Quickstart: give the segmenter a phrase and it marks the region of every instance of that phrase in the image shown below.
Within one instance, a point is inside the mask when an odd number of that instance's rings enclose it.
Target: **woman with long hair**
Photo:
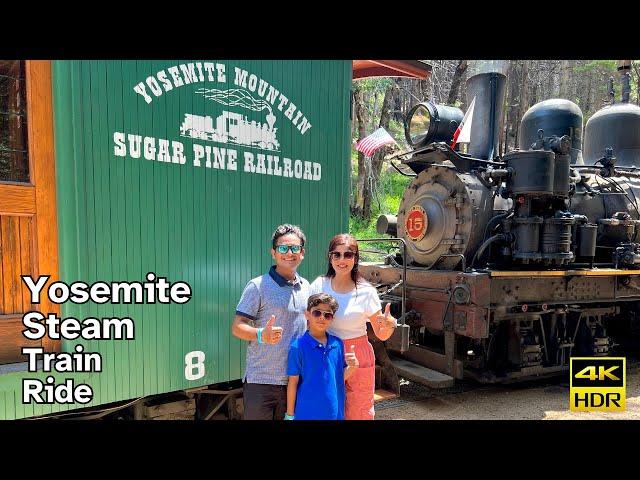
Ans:
[[[349,234],[338,234],[331,240],[328,251],[328,269],[326,275],[318,277],[312,284],[310,290],[311,294],[322,292],[332,295],[338,302],[339,308],[334,317],[334,321],[328,331],[343,340],[346,353],[355,353],[359,363],[359,367],[346,382],[345,420],[372,420],[374,416],[375,360],[373,348],[367,338],[367,322],[370,322],[375,334],[380,340],[385,341],[392,335],[396,325],[396,320],[390,313],[388,303],[383,314],[376,289],[358,273],[359,253],[357,240]]]

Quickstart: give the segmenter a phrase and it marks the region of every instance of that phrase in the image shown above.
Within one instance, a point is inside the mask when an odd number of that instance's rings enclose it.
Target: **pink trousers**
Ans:
[[[359,366],[345,382],[346,390],[345,420],[374,420],[375,358],[373,348],[369,342],[367,336],[365,335],[352,339],[343,340],[346,353],[350,353],[352,344],[356,346],[354,351],[359,362]]]

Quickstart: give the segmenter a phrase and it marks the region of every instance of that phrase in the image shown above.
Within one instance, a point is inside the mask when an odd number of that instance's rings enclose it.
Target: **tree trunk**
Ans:
[[[516,116],[513,111],[515,100],[514,100],[516,92],[515,91],[517,83],[517,75],[516,60],[510,60],[507,75],[507,80],[505,100],[505,123],[504,138],[502,152],[510,151],[510,138],[512,134],[512,130],[513,118]]]
[[[560,86],[559,97],[565,99],[569,99],[569,83],[571,71],[571,62],[567,60],[562,60],[560,67]]]
[[[587,80],[586,93],[585,100],[583,106],[583,112],[584,116],[588,118],[590,115],[591,108],[592,88],[592,76],[587,74]]]
[[[636,105],[640,105],[640,72],[636,63],[634,60],[632,64],[633,66],[634,71],[636,74]]]
[[[389,146],[383,146],[376,151],[371,159],[371,168],[370,175],[365,182],[364,194],[363,215],[364,218],[370,218],[372,211],[372,203],[378,187],[382,168],[385,156],[388,150]],[[378,127],[384,127],[388,132],[391,116],[391,109],[397,88],[396,84],[392,83],[385,91],[381,109],[380,121]]]
[[[358,152],[358,174],[355,192],[352,198],[351,213],[356,216],[363,217],[363,207],[364,201],[363,194],[365,187],[365,180],[367,176],[367,163],[363,153]],[[362,90],[356,86],[354,90],[354,107],[357,124],[358,136],[359,140],[366,136],[366,111],[365,111],[363,94]]]
[[[557,80],[551,61],[546,61],[544,62],[539,62],[539,64],[544,64],[546,69],[546,78],[547,82],[545,87],[542,82],[539,82],[540,87],[539,91],[541,101],[546,95],[557,98],[559,95],[559,77]],[[539,100],[535,96],[533,102],[535,103]]]
[[[395,78],[395,92],[393,100],[393,106],[392,111],[393,115],[393,119],[398,122],[403,122],[403,113],[401,101],[400,96],[400,80]]]
[[[529,60],[523,60],[521,74],[522,83],[521,83],[519,107],[518,112],[518,116],[515,123],[515,133],[516,131],[515,140],[516,147],[518,143],[519,128],[520,122],[524,114],[529,108],[529,93],[528,76]]]
[[[467,60],[460,60],[456,68],[453,76],[452,81],[447,100],[447,105],[454,105],[458,97],[461,83],[462,77],[467,68]]]

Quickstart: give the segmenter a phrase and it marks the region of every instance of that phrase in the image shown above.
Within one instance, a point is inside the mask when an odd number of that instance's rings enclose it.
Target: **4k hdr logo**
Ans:
[[[607,357],[600,358],[594,357],[584,357],[580,358],[571,358],[570,373],[571,377],[570,400],[570,411],[624,411],[626,407],[626,359],[622,357],[617,358]]]

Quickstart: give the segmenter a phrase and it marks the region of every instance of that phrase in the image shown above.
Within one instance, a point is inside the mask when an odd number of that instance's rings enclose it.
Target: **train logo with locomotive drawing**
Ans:
[[[224,110],[215,120],[210,116],[204,116],[185,113],[184,120],[180,127],[180,136],[220,143],[248,146],[278,152],[281,148],[276,136],[277,129],[274,125],[276,118],[269,103],[264,100],[257,100],[246,91],[240,88],[225,90],[221,90],[213,88],[199,88],[195,93],[203,96],[207,99],[228,106],[239,106],[252,111],[268,110],[266,117],[266,122],[262,123],[254,120],[249,121],[246,115]]]

